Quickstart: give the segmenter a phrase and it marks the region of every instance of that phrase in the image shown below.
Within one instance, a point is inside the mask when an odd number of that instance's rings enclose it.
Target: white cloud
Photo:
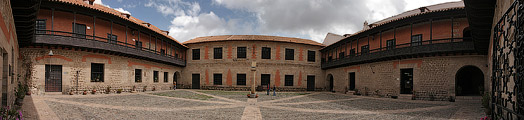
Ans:
[[[254,16],[255,20],[249,20],[242,16],[217,16],[213,11],[202,13],[200,5],[195,2],[187,2],[180,0],[159,0],[155,1],[149,1],[145,6],[155,8],[166,17],[174,17],[169,27],[170,35],[181,41],[186,41],[195,37],[228,34],[259,34],[306,38],[321,42],[325,35],[329,32],[337,34],[351,34],[362,29],[363,22],[367,20],[370,23],[387,18],[405,11],[420,7],[454,0],[439,1],[435,0],[401,0],[374,0],[358,1],[350,0],[346,1],[342,0],[281,0],[277,1],[263,0],[214,0],[212,4],[216,7],[224,7],[232,11],[237,12],[247,13]]]
[[[122,8],[117,8],[114,10],[116,10],[122,13],[126,13],[131,15],[131,13],[130,12],[125,10]]]

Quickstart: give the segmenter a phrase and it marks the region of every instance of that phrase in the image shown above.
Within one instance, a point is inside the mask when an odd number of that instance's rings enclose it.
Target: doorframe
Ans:
[[[48,91],[47,88],[47,74],[44,75],[44,92],[63,92],[63,73],[62,75],[63,71],[63,65],[51,64],[44,64],[45,73],[47,73],[48,68],[47,70],[46,67],[49,66],[49,70],[53,69],[52,68],[52,66],[60,66],[60,71],[61,69],[60,76],[60,91]]]
[[[414,68],[401,68],[399,72],[400,72],[400,74],[399,79],[400,77],[399,84],[399,90],[400,88],[399,93],[402,94],[414,94]],[[409,70],[407,69],[411,69],[411,76],[412,74],[411,79],[412,77],[411,84],[411,92],[409,93],[403,93],[403,84],[402,86],[403,81],[402,76],[403,72],[401,71],[405,70]]]

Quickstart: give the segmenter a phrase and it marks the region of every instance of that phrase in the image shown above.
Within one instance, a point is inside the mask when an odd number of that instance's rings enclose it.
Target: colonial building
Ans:
[[[471,22],[462,1],[437,4],[412,10],[369,24],[365,22],[362,30],[352,34],[338,35],[329,33],[323,43],[305,39],[274,36],[254,35],[227,35],[200,37],[181,43],[169,36],[167,31],[162,30],[147,22],[138,19],[129,14],[122,13],[102,5],[95,4],[91,0],[25,0],[21,2],[13,2],[13,15],[3,15],[5,24],[2,28],[5,43],[1,43],[4,53],[3,80],[14,79],[2,85],[2,90],[17,81],[5,71],[21,74],[20,79],[27,80],[34,93],[84,91],[96,90],[103,91],[109,88],[113,92],[120,89],[124,91],[138,90],[171,89],[174,81],[181,88],[231,90],[247,90],[254,79],[258,88],[265,89],[269,86],[281,91],[302,91],[306,90],[348,92],[387,97],[394,96],[408,96],[415,99],[432,100],[448,100],[461,95],[479,95],[489,89],[487,42],[479,41],[475,36],[476,31],[470,27]],[[13,21],[19,23],[16,27],[17,36],[11,34]],[[257,70],[256,74],[250,70],[252,62],[257,62]],[[10,14],[11,8],[3,7],[2,14]],[[9,1],[4,4],[9,6]]]
[[[325,79],[329,90],[344,92],[349,91],[356,91],[362,94],[370,94],[382,96],[397,96],[408,95],[416,99],[448,100],[458,95],[480,95],[488,88],[487,63],[486,51],[477,48],[471,37],[470,30],[463,2],[459,1],[428,6],[402,13],[371,24],[364,23],[363,30],[353,34],[347,35],[342,39],[321,49],[322,55],[322,68],[325,72]]]

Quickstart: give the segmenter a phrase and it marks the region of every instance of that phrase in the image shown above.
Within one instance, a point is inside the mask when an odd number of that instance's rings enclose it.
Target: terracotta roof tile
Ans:
[[[160,34],[176,42],[185,47],[187,47],[174,38],[166,34],[161,30],[157,27],[153,25],[148,26],[147,24],[142,24],[148,22],[143,21],[132,16],[131,15],[128,19],[125,14],[111,8],[101,5],[97,4],[91,5],[87,3],[82,0],[48,0],[48,1],[65,3],[77,6],[88,8],[102,12],[110,14],[112,14],[121,18],[132,22],[138,25],[142,26]]]
[[[272,41],[279,42],[296,43],[303,44],[321,46],[325,46],[320,43],[316,42],[312,40],[297,38],[284,37],[276,36],[255,35],[254,35],[223,35],[219,36],[214,36],[198,37],[187,41],[182,44],[190,44],[207,42],[226,41]]]

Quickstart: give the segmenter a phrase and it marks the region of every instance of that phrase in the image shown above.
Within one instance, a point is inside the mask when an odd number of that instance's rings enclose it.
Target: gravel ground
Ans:
[[[75,119],[120,119],[124,120],[135,119],[147,120],[158,119],[203,119],[240,119],[242,115],[243,109],[242,107],[235,108],[221,109],[210,110],[190,111],[165,112],[153,111],[117,110],[114,109],[98,108],[82,106],[81,107],[74,105],[60,103],[49,101],[46,103],[53,109],[59,118],[64,120]],[[56,111],[61,111],[57,113]]]
[[[251,92],[248,91],[196,91],[199,92],[214,95],[231,99],[242,101],[247,101],[247,94]],[[267,92],[258,92],[256,93],[260,96],[257,99],[258,102],[265,101],[290,97],[309,94],[310,93],[296,92],[298,93],[293,92],[283,93],[277,93],[276,96],[272,96],[273,94],[274,93],[270,93],[270,95],[267,95]]]
[[[322,93],[314,95],[309,95],[307,96],[294,99],[281,101],[275,103],[286,103],[303,102],[319,101],[322,100],[336,100],[343,99],[356,98],[354,97],[343,95],[335,94],[325,93]]]
[[[165,92],[152,93],[150,93],[154,95],[165,96],[171,97],[184,98],[188,99],[205,100],[216,101],[220,101],[220,99],[214,98],[210,96],[203,95],[194,93],[193,92],[185,91],[169,91]]]
[[[147,107],[155,107],[164,108],[181,107],[202,106],[206,106],[215,105],[211,103],[196,102],[179,100],[162,98],[158,97],[154,97],[142,95],[135,94],[133,95],[128,95],[110,96],[106,97],[86,98],[57,98],[59,99],[78,102],[92,103],[99,104],[109,105],[120,106],[126,106]]]

